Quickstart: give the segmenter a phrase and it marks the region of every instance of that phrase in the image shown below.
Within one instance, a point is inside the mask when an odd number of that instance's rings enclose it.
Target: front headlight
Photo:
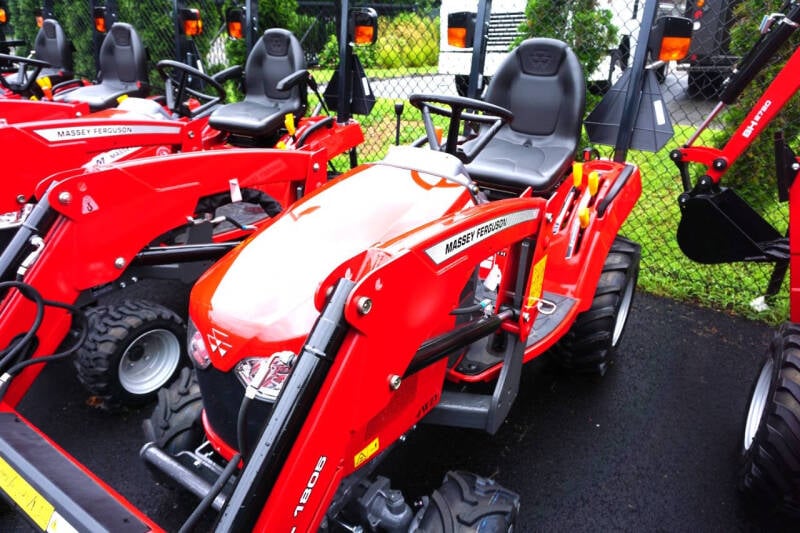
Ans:
[[[290,352],[277,352],[268,357],[252,357],[244,359],[236,365],[235,370],[237,377],[248,390],[248,394],[263,401],[274,402],[278,395],[291,370],[290,364],[294,354]]]
[[[206,369],[210,364],[211,360],[203,336],[199,331],[191,319],[190,318],[187,329],[187,351],[198,369]]]

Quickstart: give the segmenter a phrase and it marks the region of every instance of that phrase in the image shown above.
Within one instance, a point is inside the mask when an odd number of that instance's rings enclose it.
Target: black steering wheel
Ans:
[[[512,122],[513,118],[512,112],[502,107],[479,100],[457,96],[417,94],[413,94],[408,98],[411,104],[422,111],[428,143],[433,150],[442,151],[455,156],[465,163],[471,162],[500,129],[504,125]],[[478,135],[467,150],[458,144],[461,120],[469,122],[488,125],[488,128],[480,128]],[[445,145],[441,145],[437,138],[436,131],[431,118],[431,113],[450,118]]]
[[[41,92],[38,85],[34,88],[33,86],[42,69],[47,68],[51,68],[51,64],[37,59],[6,54],[0,54],[0,61],[4,61],[18,65],[17,74],[11,77],[12,81],[6,76],[0,76],[0,84],[8,90],[23,96],[41,96]]]
[[[180,62],[172,60],[162,60],[157,63],[157,69],[165,84],[165,92],[167,107],[174,113],[183,117],[193,118],[200,115],[210,108],[226,99],[226,93],[224,88],[217,80],[195,68]],[[184,103],[188,96],[192,96],[203,102],[200,106],[192,110]],[[214,92],[205,92],[210,85]],[[192,86],[202,86],[204,90],[197,89]]]

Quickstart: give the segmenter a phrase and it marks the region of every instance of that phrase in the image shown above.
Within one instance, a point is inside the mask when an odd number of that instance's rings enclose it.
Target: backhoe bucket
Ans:
[[[680,201],[682,214],[677,233],[677,239],[682,252],[692,260],[700,263],[711,264],[741,261],[759,261],[774,260],[775,256],[768,256],[764,249],[782,239],[782,235],[747,203],[730,188],[721,188],[718,192],[697,194],[693,193],[682,197]]]

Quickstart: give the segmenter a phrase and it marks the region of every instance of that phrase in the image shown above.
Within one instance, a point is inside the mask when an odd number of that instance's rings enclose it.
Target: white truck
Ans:
[[[609,50],[609,55],[589,78],[589,89],[603,92],[618,79],[624,69],[630,64],[635,48],[635,38],[638,33],[644,0],[598,0],[596,8],[609,10],[612,14],[612,23],[617,29],[617,46]],[[487,36],[487,43],[484,67],[482,74],[485,79],[491,77],[515,40],[520,36],[519,28],[525,21],[525,11],[528,0],[492,0]],[[454,76],[457,92],[462,96],[466,94],[472,61],[473,48],[455,46],[448,41],[448,21],[451,14],[462,13],[478,13],[478,0],[442,0],[440,11],[440,46],[438,72]],[[664,14],[675,6],[672,1],[659,2],[659,14]],[[659,70],[659,81],[663,81],[664,67]]]

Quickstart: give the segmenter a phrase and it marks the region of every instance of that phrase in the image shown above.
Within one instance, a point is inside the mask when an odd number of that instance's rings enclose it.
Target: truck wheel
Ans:
[[[608,364],[622,337],[634,296],[638,277],[641,248],[637,243],[618,236],[615,240],[605,261],[590,309],[579,314],[568,332],[551,350],[551,355],[562,367],[579,372],[605,374]]]
[[[469,81],[469,75],[454,75],[455,86],[458,95],[464,97],[465,97],[468,91]]]
[[[657,81],[659,84],[663,84],[665,82],[667,73],[667,67],[666,63],[655,70],[656,77]]]
[[[698,98],[708,100],[718,97],[723,82],[725,78],[723,74],[719,72],[693,71],[689,71],[687,82],[687,93],[690,98]]]
[[[451,533],[508,533],[513,532],[519,508],[519,495],[504,488],[492,480],[465,472],[448,472],[441,487],[432,493],[428,503],[422,510],[414,531],[420,532]]]
[[[75,361],[79,380],[91,394],[100,397],[108,407],[118,405],[139,405],[153,399],[160,388],[170,382],[177,374],[184,358],[186,329],[182,319],[166,307],[143,300],[127,300],[118,304],[98,307],[90,317],[90,330],[86,341],[78,353]]]
[[[767,356],[753,385],[741,439],[739,488],[750,498],[773,511],[783,508],[797,508],[800,503],[800,324],[784,323],[774,337],[768,349]]]
[[[184,450],[193,450],[202,442],[204,434],[201,421],[202,403],[202,398],[196,375],[192,369],[184,367],[181,371],[178,378],[168,387],[160,389],[158,393],[158,402],[151,416],[142,423],[145,436],[147,442],[155,442],[159,448],[173,456]]]

